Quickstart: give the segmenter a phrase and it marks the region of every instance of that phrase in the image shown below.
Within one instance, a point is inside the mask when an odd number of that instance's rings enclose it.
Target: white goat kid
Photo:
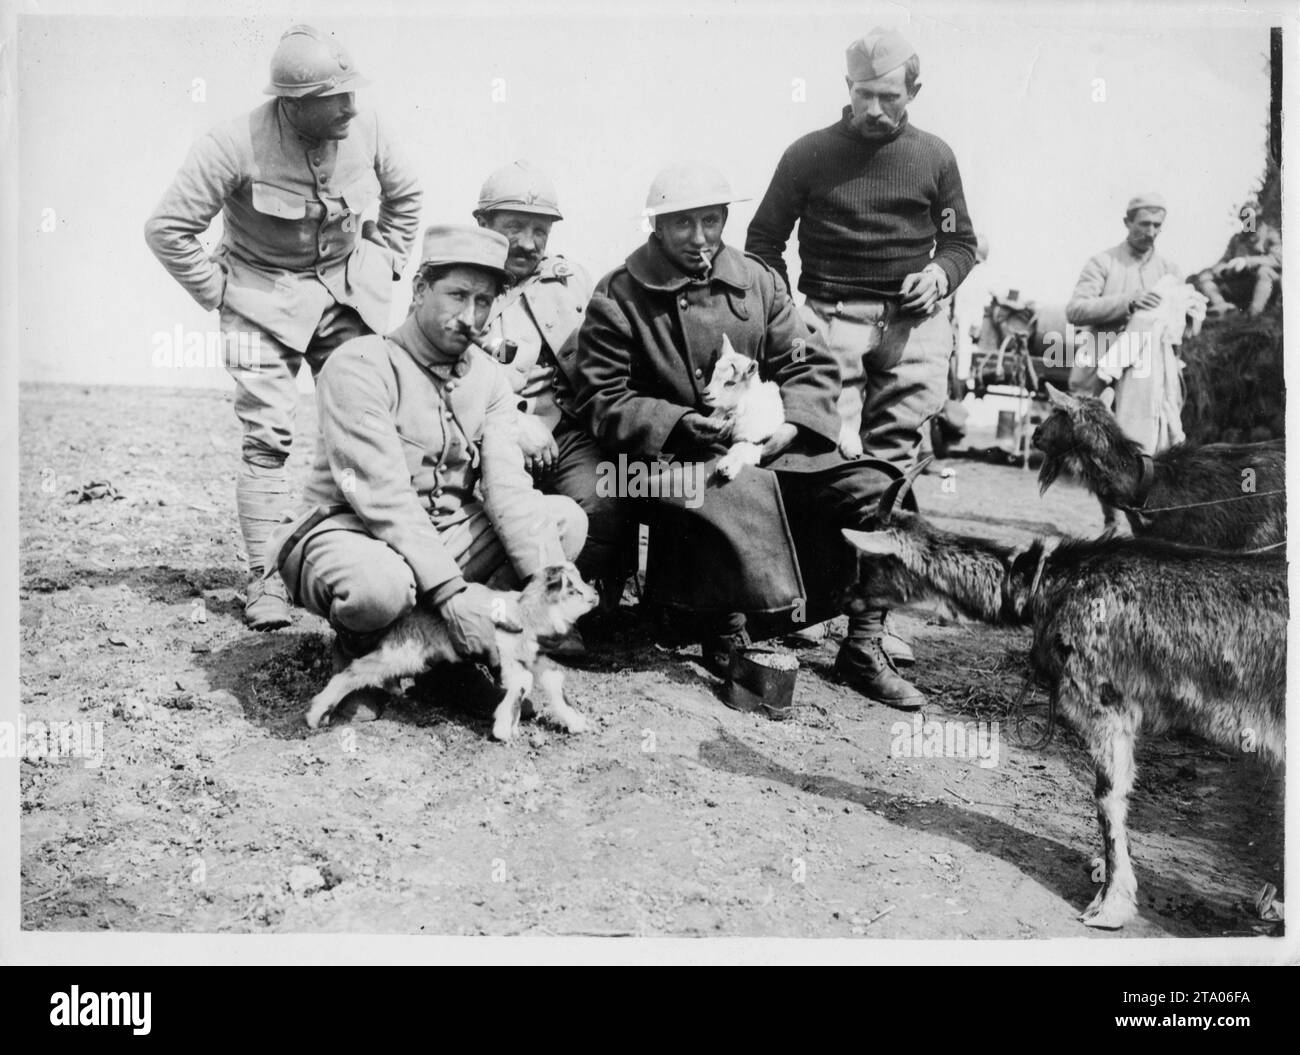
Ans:
[[[779,387],[775,382],[760,380],[758,373],[758,361],[735,351],[728,338],[724,333],[721,352],[703,395],[703,402],[714,410],[714,416],[732,422],[731,438],[733,443],[717,465],[717,473],[725,479],[734,479],[744,465],[758,466],[764,445],[786,421]]]

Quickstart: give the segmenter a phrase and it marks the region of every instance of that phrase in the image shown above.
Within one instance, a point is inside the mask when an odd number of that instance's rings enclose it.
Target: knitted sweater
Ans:
[[[946,273],[951,294],[974,266],[976,242],[954,154],[942,140],[903,121],[895,135],[883,141],[867,141],[850,125],[851,108],[846,106],[841,121],[800,138],[786,150],[748,230],[746,250],[760,257],[789,281],[782,254],[797,220],[802,271],[798,288],[809,297],[832,300],[897,295],[902,279],[933,261]]]

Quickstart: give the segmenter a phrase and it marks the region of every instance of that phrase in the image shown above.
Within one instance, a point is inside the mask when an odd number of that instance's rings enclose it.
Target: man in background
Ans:
[[[1280,283],[1282,264],[1282,247],[1280,234],[1273,226],[1259,219],[1259,202],[1249,200],[1238,210],[1243,229],[1232,236],[1221,258],[1213,267],[1203,270],[1196,276],[1194,284],[1209,300],[1209,315],[1221,316],[1244,309],[1248,317],[1257,317],[1266,309]]]

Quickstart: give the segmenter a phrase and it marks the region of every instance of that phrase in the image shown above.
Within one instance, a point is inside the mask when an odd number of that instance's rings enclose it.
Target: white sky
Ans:
[[[18,130],[18,329],[22,380],[228,386],[221,369],[158,370],[152,366],[155,332],[217,328],[155,261],[143,242],[142,225],[196,137],[211,125],[261,104],[270,54],[285,27],[302,20],[335,32],[372,85],[358,100],[381,111],[420,174],[426,195],[422,223],[469,221],[479,184],[496,166],[524,157],[552,173],[566,218],[552,232],[551,247],[581,262],[596,277],[614,266],[643,239],[638,215],[651,177],[663,164],[688,157],[711,161],[727,173],[738,193],[761,198],[778,155],[797,136],[835,121],[845,100],[842,53],[849,41],[877,23],[901,27],[919,51],[924,88],[909,112],[915,124],[946,139],[958,157],[975,226],[992,240],[991,269],[999,280],[1045,302],[1064,302],[1087,256],[1121,240],[1123,203],[1137,190],[1159,189],[1172,206],[1159,249],[1187,270],[1213,262],[1231,233],[1235,209],[1262,171],[1268,100],[1268,12],[1183,7],[969,3],[961,6],[836,3],[720,4],[660,1],[619,6],[570,3],[231,5],[227,17],[170,17],[185,6],[152,2],[134,16],[20,14],[16,69]],[[740,245],[756,202],[734,206],[726,239]],[[395,287],[394,318],[404,315],[409,283]],[[54,233],[39,231],[45,208],[58,215]],[[195,77],[206,82],[206,102],[189,99]],[[1105,102],[1092,100],[1097,77],[1105,80]],[[504,78],[505,101],[492,99],[496,78]],[[806,85],[806,99],[795,99],[796,78]]]

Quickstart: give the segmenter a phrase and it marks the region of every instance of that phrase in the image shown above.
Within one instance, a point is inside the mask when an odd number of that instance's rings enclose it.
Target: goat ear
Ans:
[[[544,568],[544,587],[546,595],[552,599],[563,590],[565,583],[565,568],[561,565],[555,565]]]
[[[740,380],[746,380],[755,376],[758,371],[758,364],[757,360],[749,359],[746,364],[740,375]]]
[[[1113,410],[1115,398],[1115,391],[1113,386],[1109,386],[1101,392],[1100,400],[1103,406],[1108,410]]]
[[[897,556],[899,551],[896,538],[889,532],[881,531],[873,531],[869,532],[851,529],[842,529],[842,533],[846,540],[860,552],[868,555],[887,556]]]
[[[1053,406],[1066,410],[1070,410],[1077,406],[1077,400],[1062,392],[1049,383],[1045,383],[1045,387],[1050,401]]]

